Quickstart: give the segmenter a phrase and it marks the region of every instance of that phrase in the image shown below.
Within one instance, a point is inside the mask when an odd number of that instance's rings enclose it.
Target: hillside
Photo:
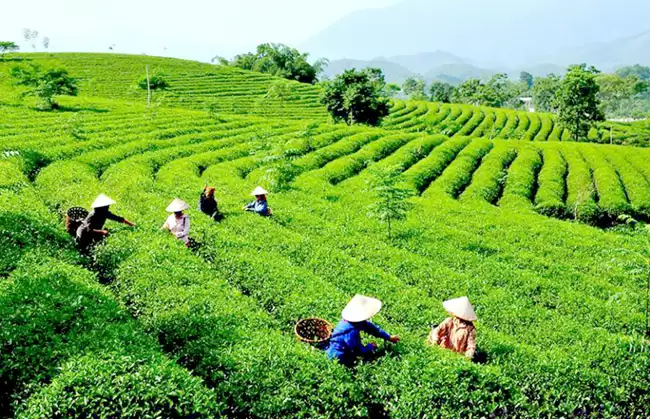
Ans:
[[[644,334],[645,282],[635,252],[647,252],[644,227],[605,229],[622,214],[650,219],[649,149],[635,147],[532,140],[549,130],[550,117],[465,106],[396,102],[384,128],[350,127],[307,117],[315,108],[307,106],[299,119],[276,105],[271,111],[287,118],[206,112],[200,104],[213,96],[215,83],[202,93],[186,90],[193,100],[146,108],[141,97],[130,97],[117,88],[138,73],[116,71],[149,59],[132,56],[132,65],[104,66],[102,79],[84,79],[94,94],[61,99],[62,111],[44,113],[13,101],[5,83],[0,87],[0,180],[0,383],[0,416],[5,417],[349,417],[647,417],[650,400],[650,343]],[[293,327],[299,318],[318,317],[336,323],[346,302],[357,293],[381,298],[384,309],[372,320],[402,340],[396,345],[380,343],[379,357],[350,369],[328,360],[324,353],[296,340]],[[71,206],[87,207],[100,192],[118,200],[111,209],[138,224],[133,228],[109,222],[110,234],[89,259],[79,255],[65,230],[64,215]],[[440,301],[468,294],[477,311],[477,362],[424,344],[428,331],[447,317]],[[368,184],[378,170],[392,170],[412,196],[405,220],[394,223],[390,239],[384,223],[368,215],[368,205],[377,199]],[[161,230],[167,204],[176,196],[190,203],[191,235],[201,246],[193,250]],[[198,195],[205,185],[214,185],[224,219],[218,223],[194,210]],[[273,217],[265,218],[240,210],[257,184],[268,188]],[[170,78],[191,84],[202,76],[179,62],[166,68]],[[242,91],[258,83],[257,74],[240,72],[232,84]],[[219,81],[228,74],[217,68],[209,76]]]
[[[326,114],[318,102],[319,90],[313,86],[237,69],[192,61],[155,57],[113,54],[86,54],[61,53],[57,54],[13,54],[19,62],[32,61],[48,66],[62,66],[80,81],[81,95],[109,98],[146,101],[146,91],[138,88],[137,83],[145,77],[145,68],[148,64],[151,72],[165,75],[170,85],[170,90],[154,94],[154,98],[160,105],[204,109],[211,107],[215,112],[300,118],[305,116],[316,119],[327,118]],[[6,86],[9,82],[8,70],[16,61],[0,62],[0,83]]]
[[[525,63],[543,62],[543,57],[571,48],[633,36],[649,30],[647,18],[650,14],[650,3],[644,0],[629,0],[622,3],[615,0],[574,0],[569,4],[560,0],[525,2],[514,8],[511,0],[493,0],[489,4],[478,0],[459,0],[454,2],[435,0],[404,0],[386,8],[357,11],[344,17],[307,41],[300,47],[316,56],[324,56],[334,59],[342,58],[369,59],[373,57],[420,53],[424,51],[440,50],[461,56],[482,67],[507,66],[520,66]]]

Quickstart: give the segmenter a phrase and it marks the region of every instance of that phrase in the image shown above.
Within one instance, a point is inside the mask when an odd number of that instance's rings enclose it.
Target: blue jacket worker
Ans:
[[[399,337],[390,335],[378,326],[368,320],[381,310],[382,304],[380,300],[360,295],[356,295],[347,305],[342,312],[342,319],[337,325],[332,333],[327,351],[329,358],[336,359],[345,365],[351,366],[357,358],[367,356],[371,354],[377,349],[377,345],[374,343],[363,344],[359,333],[364,332],[377,338],[394,343],[399,342]]]
[[[245,211],[251,211],[263,216],[270,216],[272,213],[271,209],[268,207],[267,198],[268,191],[259,186],[250,194],[256,197],[256,200],[251,203],[244,206],[243,209]]]

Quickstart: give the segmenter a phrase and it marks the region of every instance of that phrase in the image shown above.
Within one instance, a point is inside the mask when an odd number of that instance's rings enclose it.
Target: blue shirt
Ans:
[[[360,332],[362,331],[378,338],[386,340],[390,340],[390,335],[378,326],[369,321],[353,323],[341,320],[334,329],[332,333],[327,351],[329,358],[338,360],[345,364],[350,364],[359,356],[368,354],[373,351],[373,347],[369,344],[364,346],[361,341]]]
[[[265,200],[256,200],[246,206],[246,208],[251,210],[261,215],[268,215],[268,208],[267,201]]]

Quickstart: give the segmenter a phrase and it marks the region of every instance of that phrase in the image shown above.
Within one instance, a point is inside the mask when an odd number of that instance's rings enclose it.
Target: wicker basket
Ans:
[[[322,344],[328,341],[331,336],[333,328],[329,322],[325,320],[317,318],[309,318],[301,320],[295,325],[294,332],[298,339],[306,343],[315,344]]]
[[[86,209],[79,207],[73,207],[68,210],[66,214],[66,218],[65,222],[67,231],[70,235],[75,236],[78,228],[89,213]]]

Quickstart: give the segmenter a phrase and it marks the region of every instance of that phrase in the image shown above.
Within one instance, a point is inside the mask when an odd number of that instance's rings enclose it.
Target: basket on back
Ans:
[[[65,222],[67,231],[70,235],[75,236],[78,228],[89,213],[86,209],[79,207],[73,207],[68,210],[66,214],[66,218]]]
[[[317,318],[307,318],[299,321],[295,326],[294,331],[299,340],[303,341],[303,342],[315,345],[322,345],[327,343],[331,336],[333,328],[329,322],[325,320]]]

